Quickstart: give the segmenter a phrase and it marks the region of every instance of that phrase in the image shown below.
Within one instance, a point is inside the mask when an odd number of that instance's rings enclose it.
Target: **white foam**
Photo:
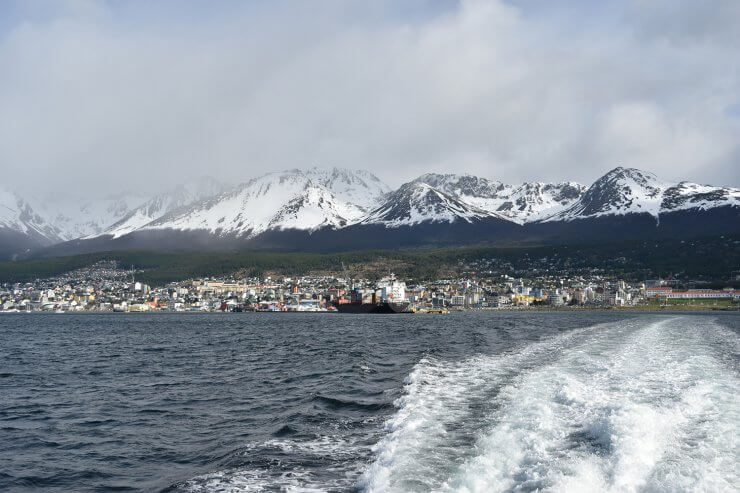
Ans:
[[[470,428],[485,425],[485,416],[471,416],[471,406],[484,409],[491,407],[480,399],[494,394],[507,378],[518,374],[525,369],[551,357],[560,348],[574,343],[598,327],[572,331],[540,342],[530,344],[518,351],[491,356],[479,356],[455,363],[429,358],[422,359],[407,378],[405,395],[395,403],[400,409],[386,424],[387,435],[375,446],[376,459],[363,474],[360,486],[371,492],[410,491],[425,491],[435,488],[440,476],[453,472],[469,443]]]
[[[317,471],[294,467],[287,469],[282,464],[277,464],[273,467],[259,468],[236,468],[210,473],[193,478],[183,485],[183,489],[195,493],[256,493],[277,491],[293,493],[315,493],[329,490],[336,491],[349,489],[354,480],[348,472],[358,470],[359,465],[355,463],[358,455],[358,448],[342,436],[328,435],[311,440],[273,439],[245,445],[242,454],[246,456],[263,453],[267,450],[280,452],[298,457],[310,456],[324,458],[331,458],[333,462],[343,464],[332,482],[317,476]],[[327,464],[325,469],[331,469],[336,466]]]
[[[314,440],[275,438],[244,449],[247,456],[273,449],[289,455],[332,458],[324,471],[287,466],[233,469],[194,478],[184,486],[191,491],[240,492],[284,491],[291,492],[346,491],[355,486],[368,492],[451,492],[470,493],[504,491],[607,492],[693,491],[704,492],[736,491],[740,459],[736,440],[740,418],[739,336],[704,317],[645,317],[580,329],[532,343],[509,353],[451,361],[430,357],[422,358],[409,375],[395,414],[385,423],[385,435],[373,448],[374,460],[367,466],[359,462],[368,455],[366,445],[358,445],[345,435],[318,437]]]
[[[311,475],[306,472],[288,472],[276,475],[264,470],[255,469],[253,470],[223,471],[201,476],[188,482],[185,487],[188,491],[208,493],[259,493],[271,491],[279,491],[293,493],[317,493],[327,491],[321,487],[306,486],[311,482]]]
[[[457,363],[427,359],[420,362],[409,377],[406,395],[398,402],[400,409],[387,425],[388,433],[376,448],[376,461],[367,469],[360,484],[368,491],[433,491],[482,492],[516,490],[571,491],[737,491],[739,458],[735,439],[740,416],[740,381],[736,369],[722,359],[721,353],[738,346],[738,336],[702,318],[687,317],[657,320],[653,317],[575,332],[535,344],[515,354],[475,358]],[[461,443],[459,428],[476,429],[476,439],[466,446]],[[470,411],[485,405],[490,412],[482,415]]]

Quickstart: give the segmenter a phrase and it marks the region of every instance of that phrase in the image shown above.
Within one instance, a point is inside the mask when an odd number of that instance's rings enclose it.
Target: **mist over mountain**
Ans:
[[[77,206],[27,200],[16,192],[1,193],[0,244],[4,258],[41,252],[49,255],[133,248],[150,250],[271,248],[297,250],[324,250],[452,244],[466,245],[482,242],[572,242],[608,239],[616,234],[631,238],[671,237],[682,238],[708,234],[737,232],[740,225],[740,189],[688,183],[667,183],[651,173],[631,168],[616,167],[588,186],[574,182],[508,184],[472,175],[425,174],[393,190],[368,170],[314,168],[268,173],[236,186],[210,178],[173,186],[170,191],[149,197],[126,195],[83,203]]]
[[[739,3],[721,0],[706,6],[688,2],[579,2],[576,7],[549,2],[391,0],[327,2],[318,6],[297,2],[228,2],[212,7],[201,3],[53,2],[41,7],[32,2],[12,0],[0,4],[0,167],[3,171],[0,256],[31,255],[43,250],[137,247],[248,248],[347,248],[370,242],[381,245],[500,241],[566,241],[591,238],[610,229],[636,235],[667,235],[679,214],[687,220],[686,235],[729,228],[719,220],[735,222],[736,187],[740,186],[740,72],[737,61]],[[603,163],[624,163],[656,174],[620,170],[604,176]],[[340,166],[322,171],[308,163]]]

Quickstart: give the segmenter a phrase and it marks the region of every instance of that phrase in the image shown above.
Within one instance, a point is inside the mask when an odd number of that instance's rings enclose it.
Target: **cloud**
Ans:
[[[208,173],[226,180],[241,181],[270,170],[317,165],[370,169],[393,185],[427,171],[468,172],[508,181],[571,179],[588,182],[615,165],[641,166],[668,180],[686,179],[739,186],[740,120],[729,110],[740,101],[740,63],[736,55],[738,11],[733,0],[698,5],[690,2],[585,3],[470,1],[350,2],[329,0],[320,2],[222,2],[216,7],[198,2],[58,3],[53,10],[26,8],[27,2],[5,5],[13,14],[0,28],[0,164],[6,183],[34,183],[41,189],[61,188],[76,193],[105,193],[127,188],[155,189]]]

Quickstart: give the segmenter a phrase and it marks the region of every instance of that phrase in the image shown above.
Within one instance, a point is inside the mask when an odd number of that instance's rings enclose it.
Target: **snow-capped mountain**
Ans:
[[[93,231],[83,238],[53,246],[54,251],[73,253],[114,249],[181,248],[280,248],[317,250],[391,247],[436,244],[465,244],[485,242],[574,242],[656,238],[675,238],[740,232],[740,189],[686,183],[668,183],[647,172],[621,167],[611,170],[587,188],[575,182],[553,183],[530,182],[515,186],[470,175],[425,174],[393,191],[368,171],[316,168],[269,173],[229,189],[202,179],[197,184],[181,186],[131,207],[132,200],[100,202],[90,215],[99,219],[88,222],[65,220],[63,208],[57,208],[51,217],[17,194],[0,193],[0,254],[9,255],[60,242],[79,232]],[[107,217],[117,218],[110,227],[100,227]]]
[[[331,191],[333,195],[342,200],[358,206],[365,211],[379,205],[384,195],[391,191],[389,187],[368,170],[352,170],[337,168],[326,169],[314,167],[304,171],[297,169],[288,172],[302,175],[326,189]]]
[[[505,190],[508,186],[500,182],[467,174],[450,174],[428,173],[418,177],[415,181],[427,184],[450,195],[463,199],[470,199],[465,201],[471,202],[482,199],[493,199],[497,198],[501,191]]]
[[[659,222],[661,216],[675,211],[695,209],[706,210],[725,206],[740,207],[740,190],[730,188],[714,187],[684,182],[677,184],[671,184],[658,179],[654,174],[631,168],[617,167],[594,182],[573,205],[562,211],[543,219],[544,222],[564,221],[611,216],[622,216],[634,214],[649,214]]]
[[[532,222],[557,213],[567,208],[580,198],[587,188],[576,182],[546,183],[538,182],[526,183],[503,190],[497,199],[498,204],[494,203],[496,212],[520,224]]]
[[[421,181],[416,180],[403,185],[397,190],[387,195],[385,202],[362,219],[361,224],[382,224],[387,227],[410,226],[426,222],[434,223],[462,221],[470,223],[480,220],[497,217],[495,214],[476,207]]]
[[[267,174],[246,183],[229,192],[179,208],[138,228],[144,230],[206,231],[221,236],[235,236],[250,238],[269,230],[295,229],[312,231],[324,227],[338,228],[357,221],[386,194],[389,188],[369,172],[337,169],[327,170],[313,168],[308,170],[291,170]]]
[[[85,236],[92,238],[102,234],[111,235],[116,238],[137,230],[169,213],[199,201],[210,198],[229,191],[230,187],[211,178],[205,177],[196,181],[180,185],[171,191],[154,196],[139,206],[130,210],[122,217],[103,230]]]
[[[580,218],[588,218],[609,215],[622,215],[636,213],[646,213],[656,217],[659,215],[663,192],[669,185],[661,181],[653,174],[630,168],[617,167],[606,174],[593,183],[575,203],[566,209],[545,219],[545,221],[567,221]]]
[[[30,244],[39,245],[51,244],[61,240],[60,231],[35,210],[28,201],[15,192],[0,190],[0,229],[16,234],[19,239],[26,237]]]
[[[313,230],[326,226],[336,228],[345,226],[361,215],[364,209],[352,203],[341,200],[326,188],[319,186],[309,186],[302,192],[290,200],[275,213],[267,226],[266,230],[303,229]]]
[[[81,203],[73,198],[61,196],[48,199],[34,199],[35,207],[58,231],[59,239],[68,240],[102,233],[109,226],[124,217],[148,198],[144,194],[124,193],[118,195],[106,197],[99,199],[90,199]]]
[[[716,187],[687,182],[684,181],[669,187],[664,190],[661,204],[661,212],[666,213],[672,211],[688,210],[692,209],[705,210],[723,206],[740,207],[740,189],[723,187]]]
[[[535,221],[553,215],[567,208],[580,198],[586,189],[584,185],[574,182],[553,183],[527,182],[520,185],[510,185],[469,175],[444,174],[425,174],[417,179],[449,194],[477,208],[497,214],[519,224]]]

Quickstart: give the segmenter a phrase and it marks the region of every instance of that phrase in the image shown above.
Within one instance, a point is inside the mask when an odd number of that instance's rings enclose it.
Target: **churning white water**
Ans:
[[[358,486],[369,492],[435,491],[446,492],[543,491],[585,492],[602,491],[738,491],[740,454],[737,443],[740,408],[739,336],[706,317],[645,317],[580,329],[529,345],[519,351],[452,362],[427,358],[420,361],[408,378],[404,396],[397,402],[398,410],[386,424],[386,434],[374,448],[375,460],[364,472]]]

